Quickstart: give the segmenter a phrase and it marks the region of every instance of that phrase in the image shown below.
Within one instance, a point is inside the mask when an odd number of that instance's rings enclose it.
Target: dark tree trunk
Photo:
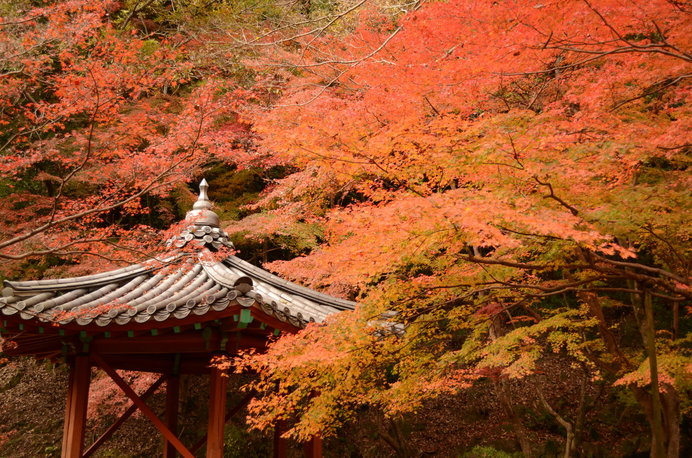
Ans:
[[[522,423],[520,417],[516,411],[512,398],[508,381],[502,377],[498,377],[494,382],[496,393],[507,415],[512,423],[516,439],[519,443],[524,456],[529,458],[533,456],[531,449],[531,443],[526,429]],[[489,327],[489,333],[492,340],[494,340],[503,332],[499,321],[499,317],[495,317],[492,321]]]

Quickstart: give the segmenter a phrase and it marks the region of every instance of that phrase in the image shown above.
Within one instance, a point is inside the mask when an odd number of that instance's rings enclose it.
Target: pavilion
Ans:
[[[252,348],[263,349],[269,338],[283,332],[294,333],[310,322],[322,322],[327,315],[355,308],[355,303],[323,294],[282,279],[232,255],[218,256],[224,249],[233,247],[227,235],[219,226],[219,218],[207,196],[207,184],[204,179],[200,185],[200,195],[186,218],[190,225],[168,241],[171,249],[163,261],[144,263],[82,277],[23,281],[6,281],[0,300],[0,332],[12,344],[2,350],[6,355],[27,355],[39,358],[65,358],[70,368],[61,457],[72,458],[91,456],[137,408],[148,418],[165,438],[163,455],[191,457],[206,444],[206,457],[223,457],[223,429],[227,420],[250,400],[250,395],[238,406],[226,412],[227,379],[219,368],[210,367],[210,360],[217,355],[234,355],[240,350]],[[92,366],[104,370],[134,403],[94,444],[86,448],[84,443],[88,397]],[[207,437],[196,444],[183,444],[177,435],[180,374],[209,374],[210,380]],[[159,373],[161,377],[144,393],[139,395],[117,374],[118,369]],[[144,402],[164,381],[166,388],[165,416],[161,419]],[[274,436],[274,457],[287,456],[287,444],[277,427]],[[322,456],[322,441],[315,436],[305,447],[306,456]]]

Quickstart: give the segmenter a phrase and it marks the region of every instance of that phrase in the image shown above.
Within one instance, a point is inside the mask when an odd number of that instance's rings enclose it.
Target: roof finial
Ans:
[[[204,178],[199,185],[200,191],[199,197],[193,205],[193,209],[186,214],[186,219],[197,226],[202,226],[219,227],[219,216],[211,210],[213,206],[207,195],[208,185],[207,181]]]
[[[212,204],[209,200],[207,192],[209,186],[205,178],[201,180],[199,187],[200,191],[199,196],[197,200],[193,205],[193,209],[198,210],[209,210],[212,208]]]

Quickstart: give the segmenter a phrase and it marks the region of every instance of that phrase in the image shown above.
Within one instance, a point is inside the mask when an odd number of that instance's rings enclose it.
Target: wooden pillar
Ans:
[[[70,365],[70,372],[66,406],[63,440],[61,458],[81,458],[83,450],[89,389],[91,369],[88,355],[77,355]]]
[[[68,448],[68,441],[70,428],[71,426],[70,415],[72,403],[72,394],[74,390],[74,361],[70,361],[68,364],[69,368],[68,384],[66,398],[66,402],[65,415],[63,429],[63,437],[61,451],[61,458],[67,457],[66,452]]]
[[[281,437],[281,434],[283,434],[285,428],[283,422],[279,421],[275,427],[274,431],[273,456],[275,458],[286,458],[288,455],[288,443],[287,439]]]
[[[180,387],[180,380],[179,375],[171,375],[166,380],[166,397],[165,416],[167,427],[173,434],[177,436],[178,424],[179,395]],[[175,458],[177,454],[175,447],[167,440],[165,440],[164,445],[163,458]]]
[[[310,441],[304,444],[304,454],[306,458],[322,458],[323,445],[322,438],[318,436],[313,436]]]
[[[223,372],[215,367],[211,369],[210,380],[209,411],[206,456],[208,458],[223,458],[224,435],[225,415],[226,404],[227,378],[223,376]]]

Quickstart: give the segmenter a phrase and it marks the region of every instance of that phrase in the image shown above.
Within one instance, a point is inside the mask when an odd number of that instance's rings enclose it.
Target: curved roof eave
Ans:
[[[218,217],[212,210],[206,192],[207,184],[203,181],[199,198],[190,214],[191,225],[168,242],[177,252],[163,259],[129,266],[106,272],[73,278],[18,281],[6,281],[0,300],[0,315],[27,320],[84,326],[95,324],[101,327],[117,326],[122,329],[147,323],[162,323],[171,320],[189,320],[189,316],[198,315],[201,322],[207,313],[221,312],[234,305],[246,308],[253,307],[297,328],[305,326],[309,322],[322,322],[329,314],[355,309],[356,303],[324,294],[283,279],[232,255],[218,262],[206,261],[213,252],[224,246],[232,248],[227,234],[218,227]],[[182,250],[186,245],[196,248],[193,252]]]

